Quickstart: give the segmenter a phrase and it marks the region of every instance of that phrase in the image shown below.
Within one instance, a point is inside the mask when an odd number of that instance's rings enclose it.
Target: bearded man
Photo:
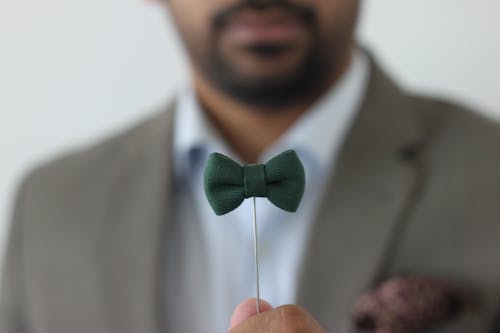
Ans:
[[[319,333],[375,332],[408,333],[434,329],[438,332],[498,333],[497,318],[500,308],[500,126],[454,103],[415,96],[400,89],[379,67],[370,53],[355,42],[354,35],[361,0],[170,0],[158,3],[169,10],[183,42],[191,65],[191,84],[168,107],[135,126],[93,146],[76,151],[34,169],[20,185],[12,222],[0,303],[0,332],[5,333],[174,333],[218,332]],[[265,200],[259,201],[259,231],[261,254],[262,313],[256,314],[254,300],[243,301],[254,293],[250,207],[246,201],[238,210],[216,218],[203,194],[203,168],[211,151],[223,152],[241,163],[262,163],[285,149],[294,149],[302,160],[307,180],[302,204],[296,214],[284,213]]]

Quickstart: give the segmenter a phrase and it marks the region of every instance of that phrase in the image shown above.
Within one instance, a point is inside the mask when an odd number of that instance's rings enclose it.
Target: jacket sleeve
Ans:
[[[24,286],[25,278],[23,268],[24,263],[23,242],[23,218],[25,208],[26,186],[27,181],[24,181],[19,188],[15,202],[14,208],[8,234],[6,252],[3,262],[0,290],[0,332],[5,333],[29,333],[27,322],[25,292]]]

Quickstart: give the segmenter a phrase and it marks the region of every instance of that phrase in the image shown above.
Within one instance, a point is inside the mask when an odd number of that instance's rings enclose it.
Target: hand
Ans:
[[[248,299],[237,306],[233,313],[231,320],[229,333],[254,333],[259,332],[264,333],[325,333],[317,321],[304,309],[298,306],[292,305],[286,305],[273,309],[271,305],[264,301],[260,302],[261,313],[256,315],[256,299]]]

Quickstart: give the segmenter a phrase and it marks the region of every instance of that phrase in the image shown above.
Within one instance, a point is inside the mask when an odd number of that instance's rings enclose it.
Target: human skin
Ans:
[[[272,308],[266,301],[261,301],[261,313],[257,315],[256,310],[255,299],[248,299],[237,306],[231,319],[229,333],[253,333],[257,332],[268,333],[325,333],[318,322],[304,309],[298,306],[292,305],[286,305],[276,308]]]
[[[256,162],[263,151],[273,143],[338,80],[350,63],[354,41],[354,33],[360,0],[158,0],[168,8],[185,47],[190,60],[192,77],[197,96],[209,118],[225,140],[244,162],[251,163]],[[253,100],[231,92],[231,87],[239,83],[250,90],[271,84],[276,96],[261,94]],[[315,17],[309,25],[293,16],[285,5],[305,9]],[[214,28],[215,19],[223,12],[241,5],[241,9],[227,17],[226,25],[218,30]],[[307,59],[315,60],[316,70],[313,77],[307,77]],[[276,48],[282,51],[262,53],[254,50],[263,44]],[[292,92],[286,96],[288,86]],[[278,90],[283,83],[283,91]]]

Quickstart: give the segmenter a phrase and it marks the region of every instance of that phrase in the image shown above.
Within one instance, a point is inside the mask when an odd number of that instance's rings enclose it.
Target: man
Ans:
[[[448,103],[407,95],[385,76],[368,53],[355,45],[353,34],[361,1],[351,0],[171,0],[167,2],[192,64],[192,85],[166,111],[102,143],[61,158],[32,172],[21,185],[16,203],[3,279],[0,315],[1,333],[121,332],[223,332],[230,328],[230,333],[257,332],[350,332],[357,328],[380,332],[373,317],[357,326],[351,315],[359,298],[374,287],[403,273],[428,277],[438,286],[453,285],[475,300],[461,306],[462,313],[435,326],[436,332],[495,332],[500,305],[500,126],[460,107]],[[264,162],[289,147],[297,151],[305,167],[307,183],[303,201],[296,214],[284,213],[265,200],[258,200],[262,277],[263,313],[256,315],[253,300],[237,304],[254,293],[251,251],[251,208],[247,202],[226,216],[215,217],[202,193],[203,168],[209,153],[219,150],[242,163]],[[413,287],[417,295],[414,314],[430,308],[418,298],[426,288]],[[381,319],[402,320],[396,313],[405,306],[394,303],[394,308]],[[416,325],[389,332],[416,332]],[[381,301],[378,308],[390,305]]]

